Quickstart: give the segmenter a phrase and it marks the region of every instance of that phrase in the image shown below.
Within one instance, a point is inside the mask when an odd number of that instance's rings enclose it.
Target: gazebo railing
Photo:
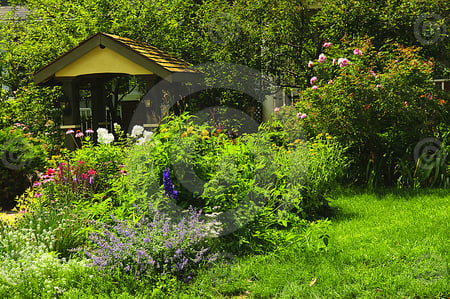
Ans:
[[[80,113],[81,127],[81,131],[84,132],[88,129],[93,127],[92,122],[92,113],[91,108],[80,108]]]

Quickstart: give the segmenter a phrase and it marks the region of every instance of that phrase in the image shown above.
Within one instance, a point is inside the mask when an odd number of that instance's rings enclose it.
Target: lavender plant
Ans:
[[[179,223],[175,223],[163,213],[150,208],[152,218],[148,217],[138,210],[140,218],[136,223],[121,220],[111,216],[115,224],[111,225],[100,222],[93,222],[93,226],[98,230],[89,234],[88,238],[93,245],[84,252],[91,261],[90,265],[102,271],[112,274],[117,272],[132,275],[138,277],[143,276],[158,277],[169,274],[185,281],[190,280],[195,271],[202,263],[206,256],[207,248],[208,225],[200,219],[202,211],[190,207]]]

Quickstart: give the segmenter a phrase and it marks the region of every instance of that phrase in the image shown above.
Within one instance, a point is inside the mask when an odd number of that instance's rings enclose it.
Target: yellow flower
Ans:
[[[209,139],[209,136],[204,136],[203,135],[202,140],[207,139]]]
[[[331,139],[333,138],[329,135],[325,137],[327,138],[325,139]]]
[[[206,130],[204,130],[200,133],[204,136],[210,135],[208,134],[210,133]]]
[[[192,132],[193,131],[193,127],[191,125],[187,130],[187,132],[188,134]]]
[[[287,152],[288,154],[292,152],[290,151],[289,149]]]
[[[161,133],[167,132],[169,130],[167,128],[163,128],[162,130],[161,128]]]
[[[300,139],[297,139],[293,142],[296,143],[297,143],[301,141]]]
[[[186,137],[187,136],[187,132],[185,132],[180,136],[182,137]]]

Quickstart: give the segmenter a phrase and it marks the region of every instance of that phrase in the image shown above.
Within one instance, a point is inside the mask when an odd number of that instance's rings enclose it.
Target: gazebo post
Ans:
[[[65,132],[70,129],[75,131],[81,128],[80,113],[80,107],[79,86],[77,78],[68,79],[62,80],[64,97],[65,96],[67,101],[63,110],[63,124],[60,128]],[[74,137],[66,134],[65,137],[65,143],[67,147],[72,150],[76,148],[77,146],[74,141]]]
[[[104,77],[101,76],[93,78],[92,83],[91,91],[92,99],[92,120],[93,130],[96,131],[100,127],[105,129],[107,125],[106,120],[105,97],[105,81]]]
[[[154,131],[153,125],[156,125],[161,119],[161,103],[162,93],[158,94],[154,93],[160,91],[152,90],[152,88],[162,79],[154,75],[146,77],[146,91],[153,91],[149,94],[151,98],[145,98],[143,99],[145,106],[145,120],[143,124],[144,127]]]

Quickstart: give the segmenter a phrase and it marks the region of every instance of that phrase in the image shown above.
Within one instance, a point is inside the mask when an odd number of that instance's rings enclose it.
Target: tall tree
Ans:
[[[433,57],[437,62],[438,67],[435,77],[450,77],[450,44],[449,40],[450,28],[449,18],[450,14],[450,7],[448,1],[433,0],[421,1],[399,0],[357,0],[353,1],[339,0],[325,0],[319,13],[312,18],[322,39],[338,43],[344,36],[349,40],[366,36],[373,37],[373,44],[378,49],[391,41],[395,41],[406,46],[417,46],[423,48],[423,54],[429,58]]]

